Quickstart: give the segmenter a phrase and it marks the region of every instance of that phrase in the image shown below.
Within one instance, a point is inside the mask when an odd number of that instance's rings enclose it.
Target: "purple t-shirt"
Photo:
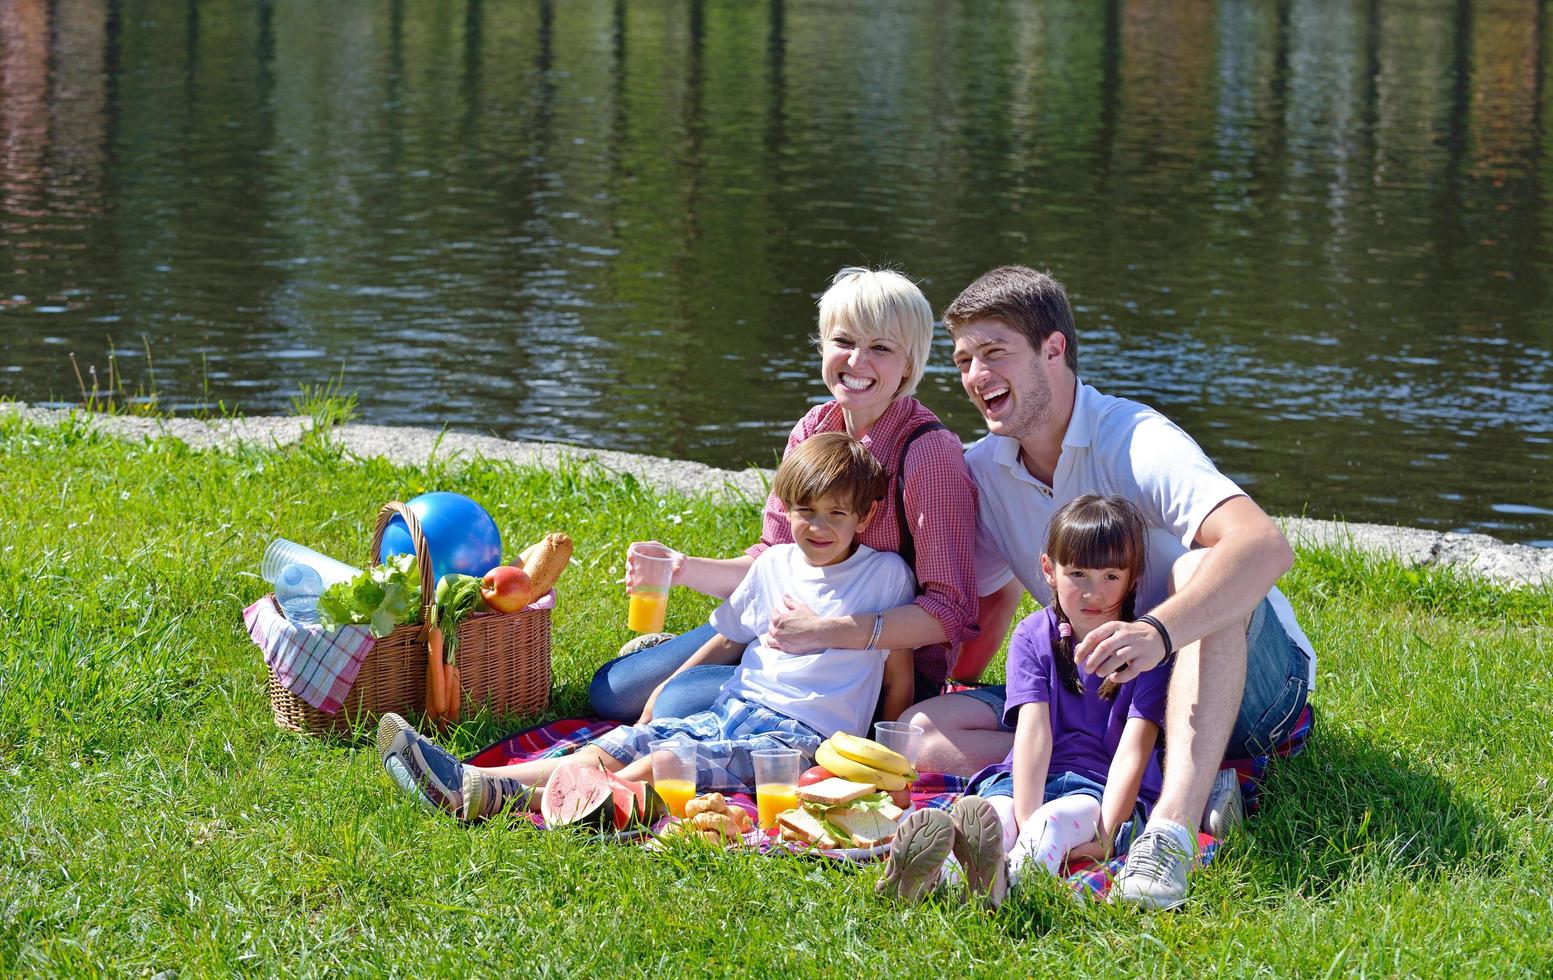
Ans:
[[[1047,776],[1072,771],[1104,785],[1127,719],[1137,716],[1162,727],[1171,660],[1121,686],[1113,702],[1097,696],[1103,678],[1078,671],[1084,694],[1075,694],[1063,685],[1054,663],[1054,650],[1058,637],[1055,614],[1048,608],[1032,614],[1018,625],[1010,642],[1007,661],[1007,691],[1004,722],[1015,727],[1021,705],[1034,702],[1047,702],[1052,732],[1052,749]],[[1157,746],[1142,777],[1138,799],[1149,810],[1156,801],[1162,784]],[[977,778],[996,772],[1012,771],[1012,751],[1003,764],[986,769]]]

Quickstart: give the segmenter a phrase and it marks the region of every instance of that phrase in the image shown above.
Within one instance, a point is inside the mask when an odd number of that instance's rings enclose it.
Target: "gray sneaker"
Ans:
[[[944,863],[951,853],[956,834],[953,818],[943,809],[927,808],[910,813],[902,823],[893,842],[883,877],[875,887],[878,894],[908,902],[918,902],[929,893],[937,883]]]
[[[1194,856],[1183,850],[1178,842],[1166,830],[1146,830],[1131,846],[1123,869],[1116,882],[1112,897],[1147,909],[1173,909],[1185,903],[1188,887],[1188,875]]]
[[[463,806],[458,815],[463,821],[478,822],[497,816],[511,803],[518,811],[529,807],[533,795],[530,789],[514,777],[497,777],[472,766],[465,766],[462,771],[461,792]]]
[[[1219,771],[1212,786],[1200,824],[1213,837],[1223,839],[1230,829],[1242,823],[1245,818],[1245,806],[1238,773],[1234,768],[1227,768]]]
[[[627,641],[617,652],[617,657],[627,656],[655,646],[674,638],[677,634],[666,632],[659,632],[639,635]]]
[[[998,908],[1008,891],[1008,863],[1003,842],[1003,827],[997,813],[988,801],[978,796],[965,796],[956,801],[950,812],[954,825],[953,853],[963,872],[966,884],[971,893],[982,896],[988,908]]]

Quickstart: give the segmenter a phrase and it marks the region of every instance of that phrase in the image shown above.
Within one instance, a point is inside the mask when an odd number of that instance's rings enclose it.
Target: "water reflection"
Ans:
[[[771,461],[791,420],[822,393],[808,337],[815,295],[840,264],[889,260],[920,278],[937,308],[984,268],[1012,259],[1052,267],[1080,305],[1085,376],[1166,409],[1274,511],[1476,530],[1542,543],[1552,540],[1553,330],[1548,317],[1547,8],[1537,3],[1108,0],[985,4],[578,0],[342,0],[326,10],[300,0],[0,0],[0,395],[65,403],[78,397],[66,352],[102,367],[113,344],[130,386],[155,386],[167,408],[283,409],[299,386],[342,373],[373,421],[468,428],[735,463]],[[922,394],[965,438],[979,432],[940,348]]]

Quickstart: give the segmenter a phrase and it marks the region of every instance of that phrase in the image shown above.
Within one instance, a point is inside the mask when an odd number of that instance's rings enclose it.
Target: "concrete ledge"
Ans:
[[[335,428],[334,435],[350,453],[362,458],[385,458],[397,464],[425,464],[434,458],[446,460],[480,457],[505,460],[521,465],[552,466],[564,460],[594,462],[608,472],[631,475],[648,486],[687,493],[763,499],[772,471],[752,468],[740,471],[723,470],[693,462],[554,443],[510,441],[488,436],[427,429],[351,424]],[[1507,543],[1486,535],[1453,533],[1373,524],[1354,524],[1290,517],[1278,519],[1293,543],[1387,555],[1418,565],[1454,565],[1474,575],[1507,585],[1553,586],[1553,550]],[[196,448],[220,448],[245,443],[279,447],[298,441],[311,426],[311,419],[292,417],[247,417],[206,422],[192,419],[154,419],[99,415],[34,407],[20,402],[0,403],[0,409],[46,425],[57,425],[74,415],[87,418],[98,431],[124,439],[177,438]]]

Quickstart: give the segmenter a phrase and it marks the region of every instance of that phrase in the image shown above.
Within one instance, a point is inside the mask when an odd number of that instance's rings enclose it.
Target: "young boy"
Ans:
[[[748,790],[755,783],[750,752],[763,748],[793,747],[810,760],[822,741],[839,730],[865,736],[884,683],[883,717],[895,718],[909,705],[913,684],[911,651],[829,649],[802,655],[785,654],[767,644],[772,612],[791,597],[823,616],[854,615],[891,609],[910,601],[916,589],[913,575],[900,556],[859,545],[854,536],[868,526],[888,488],[885,473],[865,447],[843,432],[813,436],[785,455],[772,489],[785,506],[795,543],[773,546],[758,557],[738,588],[709,618],[717,633],[675,673],[703,664],[739,663],[711,709],[685,718],[653,718],[650,698],[643,723],[614,729],[577,753],[627,778],[651,781],[649,742],[676,736],[697,742],[699,792]],[[377,743],[386,769],[402,788],[468,821],[497,815],[511,799],[531,806],[531,787],[543,785],[562,760],[546,759],[489,769],[463,765],[392,713],[380,721]]]

